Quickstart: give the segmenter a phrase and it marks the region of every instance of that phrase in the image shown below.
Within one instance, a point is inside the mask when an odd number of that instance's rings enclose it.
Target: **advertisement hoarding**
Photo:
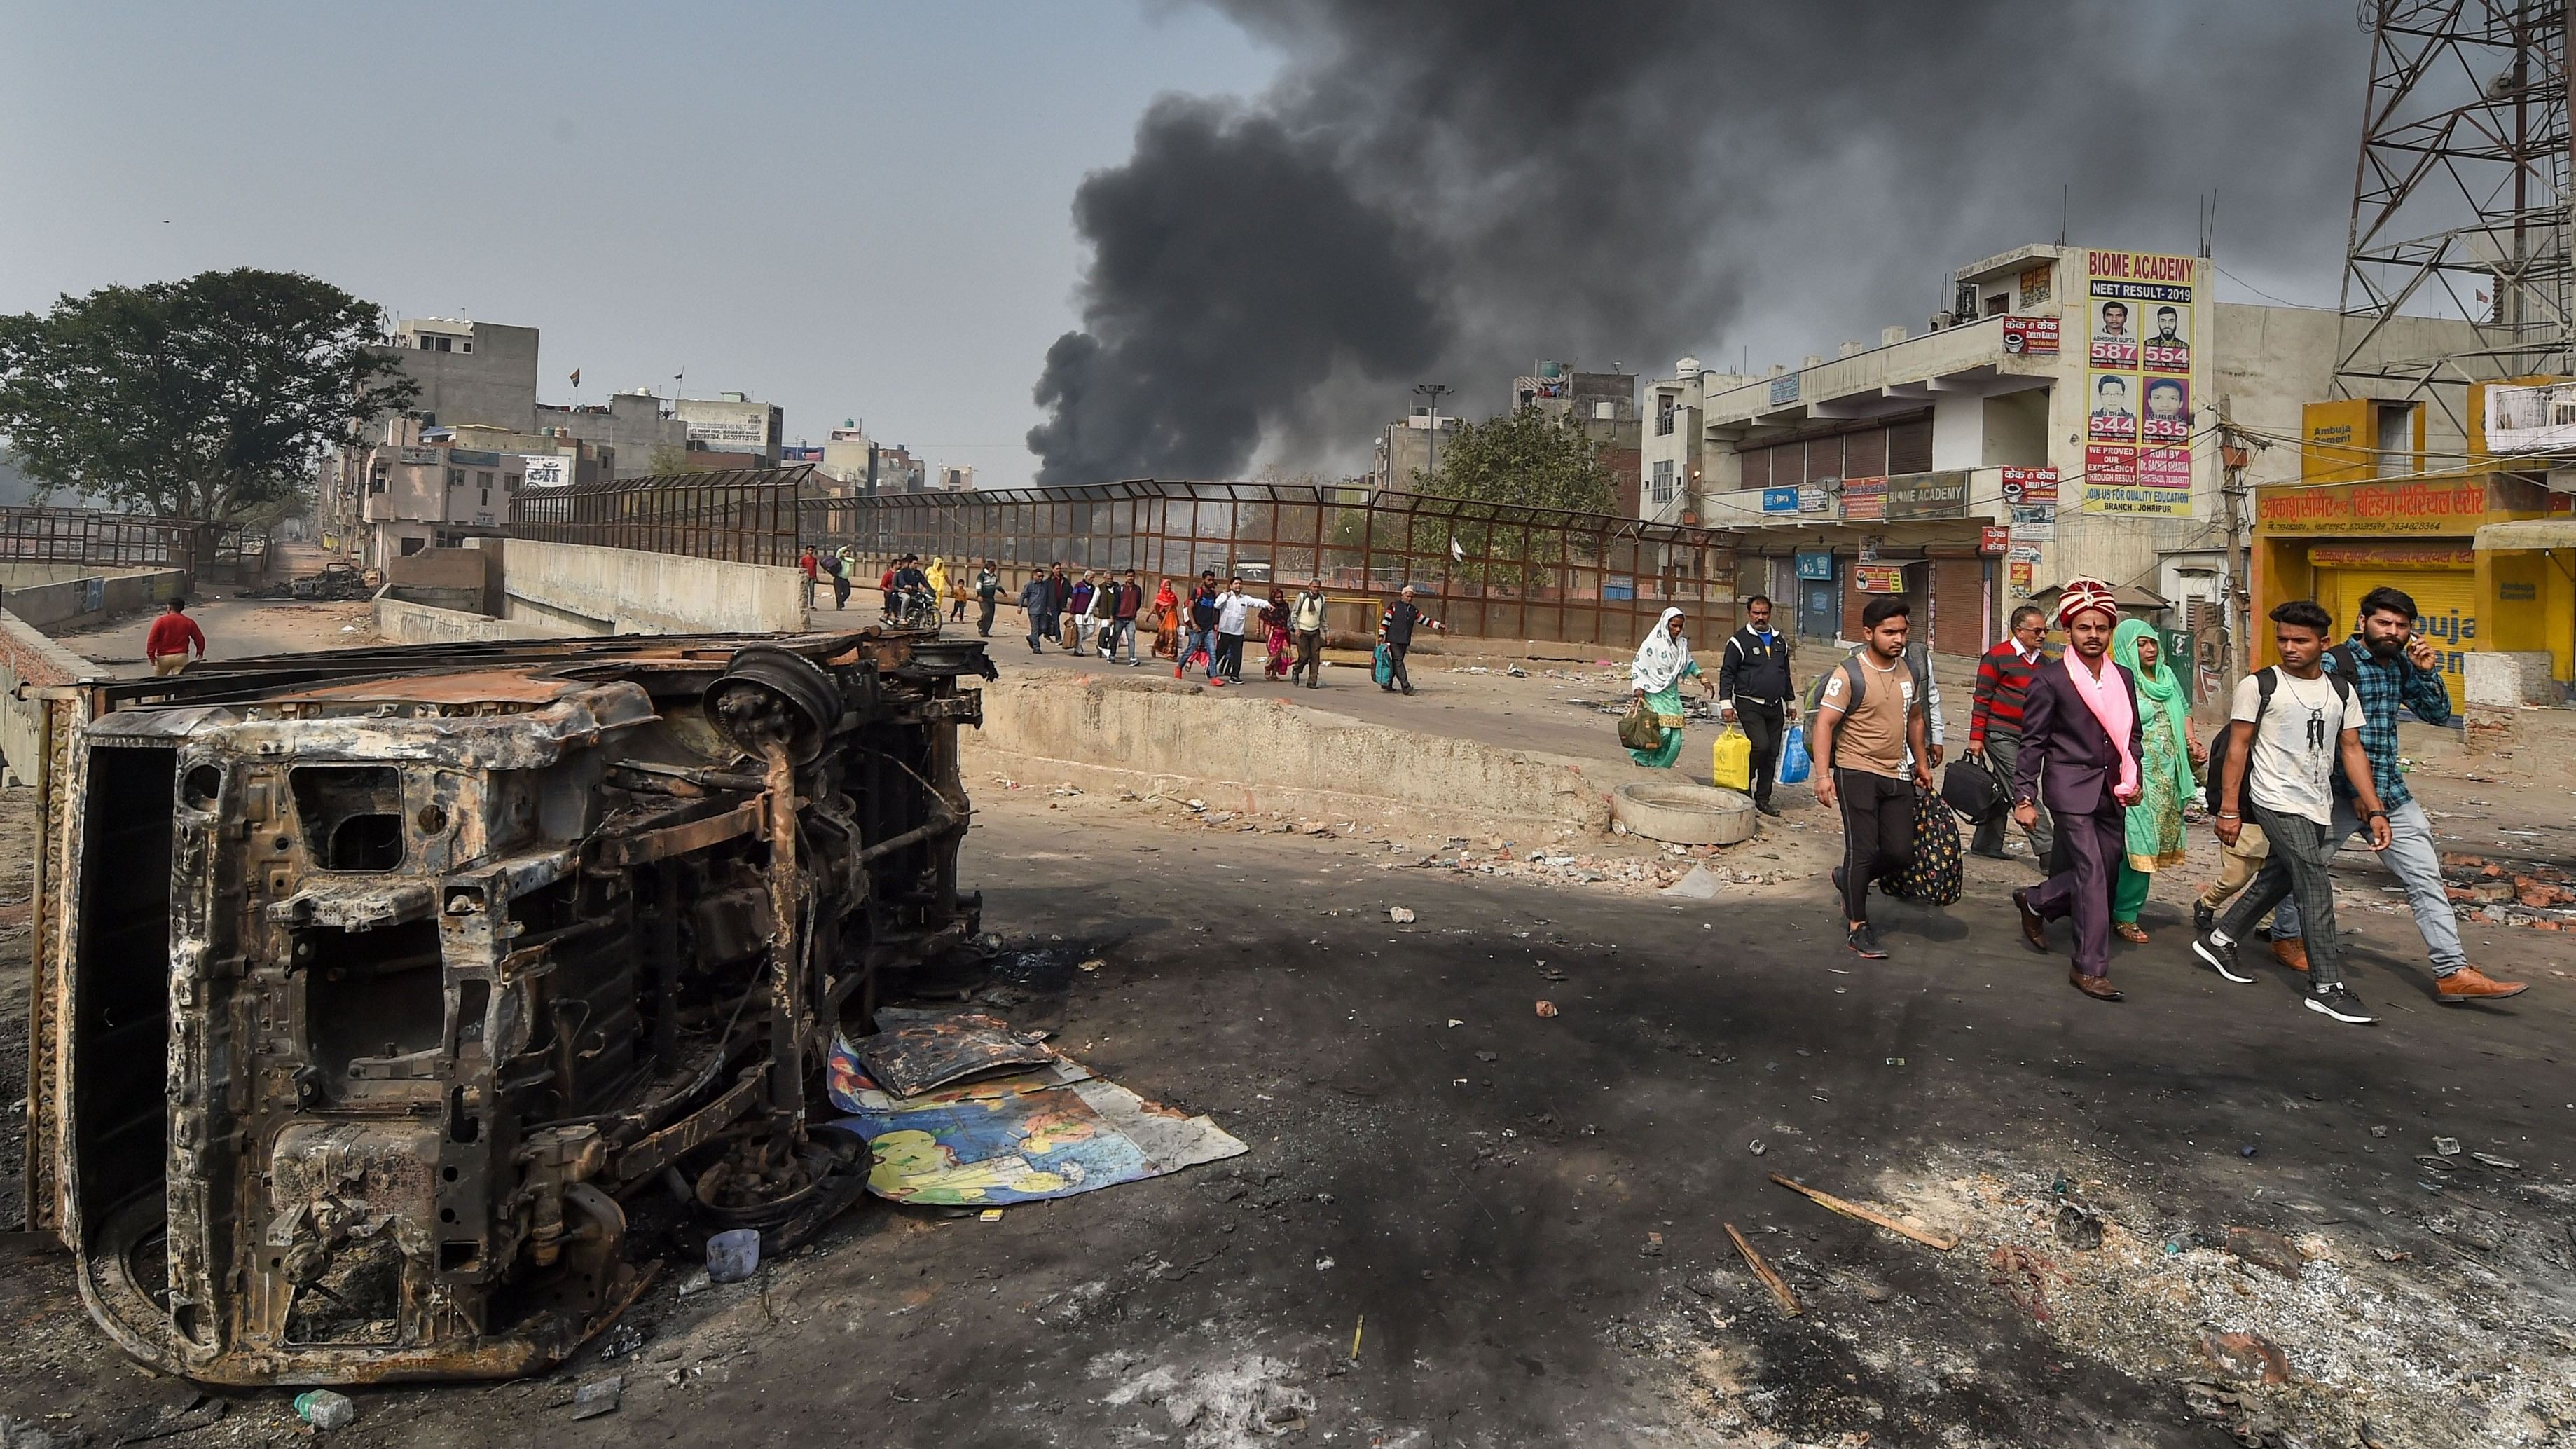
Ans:
[[[1887,478],[1849,478],[1843,481],[1841,499],[1841,516],[1847,521],[1879,521],[1885,519],[1888,485]]]
[[[2007,504],[2054,503],[2058,501],[2058,474],[2054,467],[2022,467],[2006,466],[1999,470],[2003,497]]]
[[[2205,384],[2193,338],[2201,259],[2189,256],[2088,249],[2086,256],[2085,470],[2078,507],[2084,512],[2187,517],[2193,512],[2190,443],[2194,430],[2194,400]]]
[[[2060,320],[2055,317],[2028,317],[2007,315],[2003,321],[2003,345],[2007,354],[2045,356],[2058,354],[2060,350]]]
[[[1900,594],[1905,592],[1904,567],[1898,564],[1868,565],[1855,565],[1853,571],[1854,587],[1857,592],[1868,594]]]
[[[1762,490],[1761,499],[1762,511],[1766,513],[1796,513],[1800,511],[1800,488],[1791,486],[1787,487],[1767,487]]]

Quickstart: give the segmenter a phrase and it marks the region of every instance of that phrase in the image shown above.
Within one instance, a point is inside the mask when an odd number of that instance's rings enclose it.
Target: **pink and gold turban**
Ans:
[[[2057,612],[2057,623],[2064,628],[2079,614],[2088,610],[2098,610],[2116,622],[2118,615],[2116,601],[2109,586],[2101,581],[2081,578],[2069,582],[2063,590]]]

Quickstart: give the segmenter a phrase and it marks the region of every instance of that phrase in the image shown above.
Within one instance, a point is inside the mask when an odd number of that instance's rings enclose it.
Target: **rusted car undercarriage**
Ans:
[[[319,1383],[516,1375],[559,1362],[632,1300],[655,1269],[629,1214],[686,1190],[696,1227],[809,1225],[855,1196],[868,1168],[863,1143],[807,1118],[836,1025],[865,1026],[879,970],[920,965],[971,940],[980,903],[955,883],[968,806],[956,767],[956,727],[980,721],[980,695],[958,679],[993,672],[978,641],[874,631],[774,638],[626,638],[365,650],[237,662],[63,692],[83,725],[59,730],[51,755],[31,1047],[29,1211],[75,1248],[85,1304],[121,1346],[156,1368],[219,1384]]]

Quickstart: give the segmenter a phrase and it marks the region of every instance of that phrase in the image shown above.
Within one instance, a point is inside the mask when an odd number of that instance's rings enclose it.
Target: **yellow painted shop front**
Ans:
[[[2288,599],[2313,598],[2334,617],[2336,639],[2355,628],[2360,599],[2375,587],[2392,586],[2415,598],[2421,630],[2434,640],[2455,705],[2463,702],[2464,655],[2499,645],[2485,634],[2473,537],[2482,525],[2541,516],[2546,498],[2541,489],[2508,474],[2479,473],[2325,485],[2280,485],[2258,489],[2252,567],[2255,596],[2253,655],[2258,664],[2276,662],[2267,611]]]

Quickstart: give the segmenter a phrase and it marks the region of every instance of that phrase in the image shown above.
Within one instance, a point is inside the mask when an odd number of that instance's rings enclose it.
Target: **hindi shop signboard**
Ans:
[[[1864,594],[1901,594],[1905,592],[1904,566],[1900,564],[1866,565],[1854,565],[1852,572],[1855,591]]]
[[[2517,499],[2503,480],[2469,479],[2358,483],[2328,487],[2257,488],[2256,525],[2263,532],[2290,534],[2468,535],[2481,525],[2537,512],[2539,490],[2526,488],[2527,498]]]
[[[1846,521],[1882,521],[1887,517],[1888,478],[1848,478],[1842,481],[1841,516]]]
[[[2052,316],[2038,317],[2008,316],[2003,319],[2003,346],[2006,353],[2012,355],[2053,356],[2060,352],[2060,320]]]
[[[1767,487],[1762,490],[1761,507],[1765,514],[1787,513],[1794,514],[1800,511],[1800,488],[1793,486],[1781,487]]]
[[[2009,526],[1988,524],[1981,527],[1978,553],[1984,556],[2000,556],[2007,552],[2011,543],[2012,530]]]
[[[2055,504],[2058,500],[2058,474],[2054,467],[2006,467],[1999,469],[2003,498],[2007,504]]]

